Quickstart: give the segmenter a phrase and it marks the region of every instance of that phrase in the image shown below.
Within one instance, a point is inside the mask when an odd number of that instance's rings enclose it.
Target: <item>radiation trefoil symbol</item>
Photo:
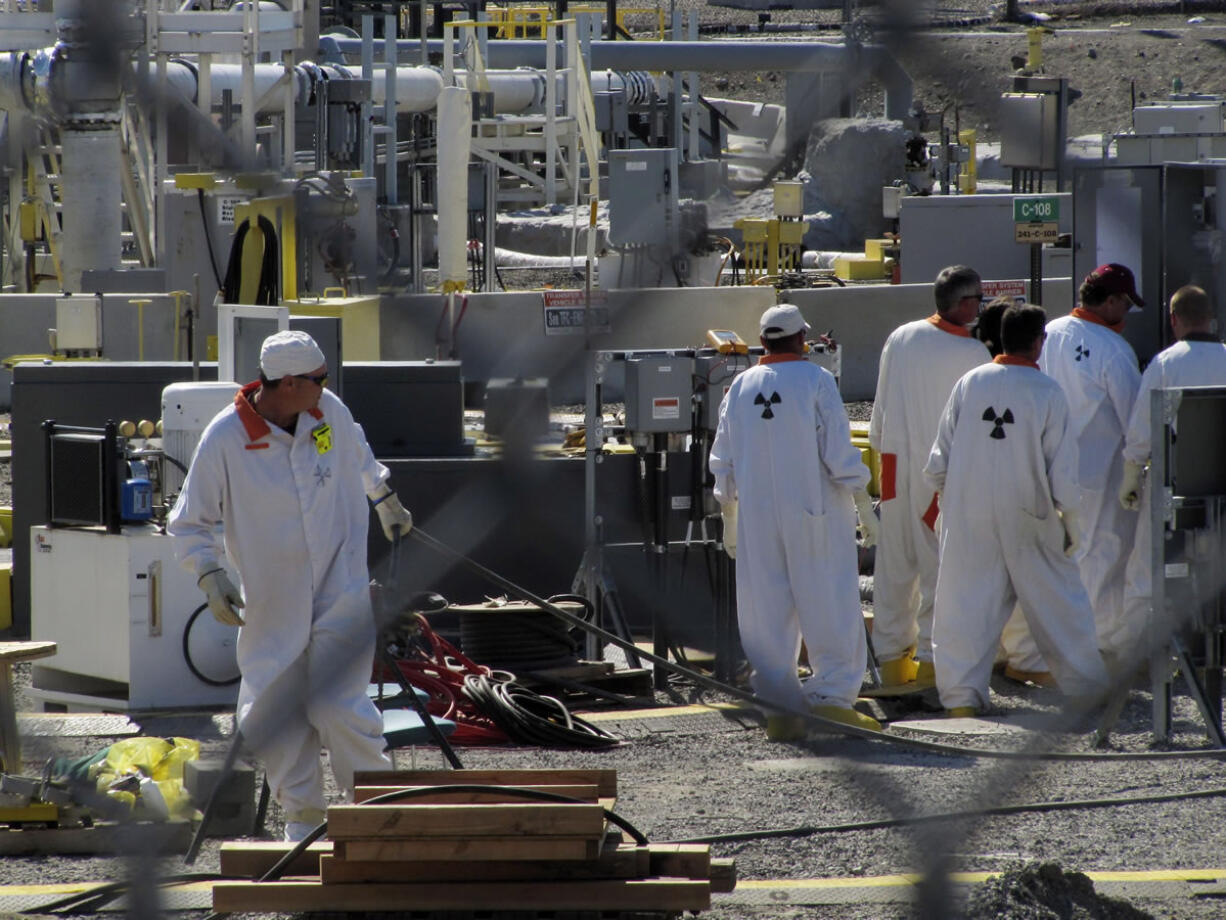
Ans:
[[[989,406],[982,415],[982,419],[993,423],[993,428],[989,435],[992,439],[1004,439],[1006,436],[1004,429],[1004,424],[1014,424],[1014,418],[1010,409],[1006,408],[1003,414],[998,416],[993,407]]]
[[[754,405],[763,405],[764,407],[761,418],[770,419],[774,418],[774,414],[772,409],[772,405],[781,403],[781,398],[777,392],[773,392],[768,399],[761,391],[754,399]]]

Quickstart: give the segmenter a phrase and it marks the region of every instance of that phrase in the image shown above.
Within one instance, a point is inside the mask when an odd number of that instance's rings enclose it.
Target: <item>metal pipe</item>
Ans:
[[[590,42],[592,71],[608,69],[618,71],[728,71],[759,72],[766,69],[778,72],[850,72],[878,78],[885,88],[887,118],[904,118],[909,112],[913,99],[912,80],[886,47],[878,45],[857,46],[816,42],[696,41],[651,42],[597,41]],[[502,40],[490,43],[486,64],[497,69],[521,66],[544,68],[546,42],[529,40]],[[351,55],[359,53],[360,40],[327,34],[320,41],[324,54]],[[420,58],[420,41],[401,40],[397,50],[407,61]],[[443,39],[427,42],[430,55],[443,53]]]

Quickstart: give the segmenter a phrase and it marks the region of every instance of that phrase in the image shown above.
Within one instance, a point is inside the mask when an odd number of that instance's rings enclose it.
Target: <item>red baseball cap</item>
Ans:
[[[1138,308],[1146,306],[1144,301],[1137,292],[1135,278],[1131,270],[1127,267],[1118,263],[1107,263],[1098,267],[1086,277],[1085,282],[1094,283],[1102,288],[1109,294],[1126,294]]]

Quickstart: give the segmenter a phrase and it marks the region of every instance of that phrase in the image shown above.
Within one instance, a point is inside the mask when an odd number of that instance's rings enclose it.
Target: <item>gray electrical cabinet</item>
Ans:
[[[1076,291],[1082,280],[1099,265],[1114,262],[1125,264],[1134,272],[1139,293],[1146,303],[1143,313],[1128,315],[1123,333],[1144,365],[1162,347],[1168,336],[1163,306],[1166,295],[1164,264],[1169,248],[1165,238],[1164,217],[1163,166],[1134,166],[1130,167],[1080,167],[1073,170],[1073,297],[1068,309],[1076,305]],[[1176,281],[1171,291],[1188,281]]]
[[[639,246],[643,245],[672,247],[678,231],[678,162],[676,148],[610,150],[608,161],[610,190],[609,207],[609,240],[617,246]]]
[[[692,381],[695,367],[693,357],[649,355],[627,358],[625,362],[625,410],[627,431],[634,433],[690,432]]]
[[[1060,163],[1059,132],[1059,101],[1057,96],[1043,93],[1004,93],[1000,101],[1001,148],[1000,165],[1013,168],[1055,170]]]
[[[747,355],[718,353],[711,355],[699,355],[694,359],[695,391],[702,396],[700,412],[702,426],[708,430],[715,430],[718,426],[720,407],[735,377],[750,367],[753,360]]]

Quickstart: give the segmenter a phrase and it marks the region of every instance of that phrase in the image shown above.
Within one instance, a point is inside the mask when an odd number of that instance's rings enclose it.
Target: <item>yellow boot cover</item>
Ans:
[[[918,665],[909,651],[897,658],[881,662],[879,668],[882,685],[886,687],[895,686],[910,683],[916,679]]]
[[[766,721],[766,728],[767,740],[771,742],[790,742],[804,739],[806,732],[804,720],[797,716],[786,714],[768,714]]]
[[[929,687],[933,687],[936,685],[934,663],[931,661],[918,661],[915,681],[918,686]]]
[[[962,706],[960,707],[954,707],[946,710],[946,718],[974,718],[977,714],[977,709],[973,706]]]
[[[810,707],[810,712],[815,715],[828,720],[860,728],[881,731],[881,725],[877,720],[852,708],[833,705],[817,705]]]

